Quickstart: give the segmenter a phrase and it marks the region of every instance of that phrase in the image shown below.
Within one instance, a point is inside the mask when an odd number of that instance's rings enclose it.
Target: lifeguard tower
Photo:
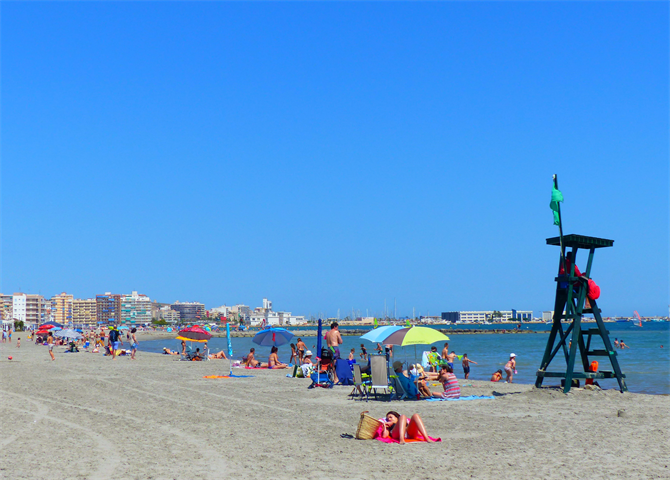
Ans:
[[[616,378],[621,392],[628,391],[617,358],[617,354],[612,345],[596,301],[589,299],[590,305],[585,306],[588,288],[587,279],[590,278],[595,249],[613,246],[613,240],[571,234],[567,236],[548,238],[546,244],[561,247],[559,274],[555,279],[557,283],[552,327],[540,367],[537,372],[536,387],[540,387],[545,377],[565,378],[563,390],[565,394],[571,389],[573,379],[597,379]],[[608,357],[612,367],[612,371],[591,371],[589,357]],[[577,253],[579,249],[589,250],[587,266],[581,277],[575,276],[575,267],[577,260]],[[559,351],[563,352],[567,366],[566,372],[551,372],[546,370]],[[593,328],[582,328],[582,318],[584,314],[592,314],[595,318],[597,327]],[[601,337],[605,349],[591,349],[592,337]],[[578,348],[584,372],[574,371]],[[570,324],[564,332],[561,319],[569,320]],[[571,248],[571,260],[564,255],[565,248]]]

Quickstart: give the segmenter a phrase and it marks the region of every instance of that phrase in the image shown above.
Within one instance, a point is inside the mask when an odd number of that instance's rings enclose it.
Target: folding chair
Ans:
[[[353,368],[354,387],[349,395],[351,397],[355,396],[359,396],[362,398],[365,392],[366,401],[370,400],[369,399],[366,384],[363,383],[361,370],[360,365],[354,363]],[[355,395],[355,392],[358,392],[358,395]]]
[[[354,380],[352,371],[347,360],[337,359],[335,362],[335,371],[338,380],[337,385],[354,385]]]
[[[371,385],[369,386],[369,390],[373,390],[375,395],[375,399],[377,399],[377,391],[382,390],[386,393],[388,393],[390,398],[390,394],[388,374],[386,359],[385,355],[371,355]]]

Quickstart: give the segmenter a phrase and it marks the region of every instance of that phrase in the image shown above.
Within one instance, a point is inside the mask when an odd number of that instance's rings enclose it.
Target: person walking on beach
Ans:
[[[53,362],[55,359],[55,357],[53,352],[54,340],[52,332],[48,332],[48,334],[47,343],[50,356]]]
[[[506,364],[504,368],[506,375],[506,383],[513,383],[513,376],[516,372],[516,355],[511,352],[509,361]]]
[[[464,373],[464,379],[468,379],[469,378],[470,368],[470,363],[477,365],[477,362],[473,361],[468,358],[467,353],[463,353],[462,365]]]
[[[136,328],[131,329],[131,360],[135,360],[136,358],[135,357],[139,342],[137,341],[136,336]]]
[[[20,336],[17,340],[16,348],[20,348],[21,337],[20,339]]]
[[[112,359],[115,360],[117,356],[116,353],[119,348],[123,343],[120,337],[119,332],[116,327],[112,327],[112,329],[109,333],[109,340],[111,345],[112,355]]]
[[[343,342],[342,336],[339,331],[339,326],[337,322],[333,322],[331,325],[331,330],[326,333],[326,339],[327,345],[333,353],[333,359],[335,360],[341,358],[339,347]]]

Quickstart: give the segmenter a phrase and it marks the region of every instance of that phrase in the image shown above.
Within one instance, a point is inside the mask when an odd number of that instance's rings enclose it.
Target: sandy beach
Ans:
[[[0,479],[60,479],[325,478],[482,478],[670,478],[669,417],[670,397],[603,391],[574,390],[566,396],[554,389],[536,390],[528,385],[512,385],[460,380],[463,395],[495,395],[496,399],[454,402],[398,401],[355,401],[347,398],[352,387],[307,389],[310,380],[286,378],[287,371],[233,369],[236,374],[253,374],[253,378],[204,379],[206,375],[227,374],[228,361],[180,362],[174,357],[139,352],[137,361],[88,353],[64,354],[62,346],[55,349],[56,361],[51,362],[46,348],[26,342],[18,350],[14,344],[0,344],[0,406],[1,418]],[[341,438],[340,433],[355,434],[360,412],[366,410],[380,418],[389,410],[421,414],[431,435],[443,438],[443,443],[395,445]]]

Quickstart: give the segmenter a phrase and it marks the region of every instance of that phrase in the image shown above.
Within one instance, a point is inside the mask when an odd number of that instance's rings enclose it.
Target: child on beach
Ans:
[[[349,354],[348,358],[349,362],[351,362],[355,360],[355,348],[352,348]]]
[[[363,361],[367,360],[367,351],[364,345],[365,344],[361,344],[361,351],[360,356]]]
[[[21,338],[19,337],[18,336],[17,341],[16,348],[20,348],[20,346]]]
[[[292,343],[290,344],[291,350],[291,355],[289,360],[289,364],[297,364],[299,361],[296,345]]]
[[[470,368],[469,364],[472,363],[476,365],[477,365],[477,362],[471,360],[467,357],[467,353],[463,353],[462,365],[464,373],[464,379],[468,379],[469,378]]]
[[[138,342],[136,338],[136,327],[131,330],[132,335],[131,340],[131,360],[135,360],[136,358],[135,357],[138,346]]]
[[[499,382],[502,378],[503,375],[501,374],[503,373],[501,369],[499,369],[493,374],[491,378],[491,382]]]
[[[516,358],[515,360],[516,355],[514,353],[510,353],[510,358],[506,364],[504,368],[506,374],[506,378],[505,382],[508,383],[512,383],[513,377],[513,376],[516,372]]]
[[[55,357],[53,352],[54,340],[52,333],[53,332],[49,332],[48,334],[47,343],[49,351],[50,356],[53,362],[55,359]]]

